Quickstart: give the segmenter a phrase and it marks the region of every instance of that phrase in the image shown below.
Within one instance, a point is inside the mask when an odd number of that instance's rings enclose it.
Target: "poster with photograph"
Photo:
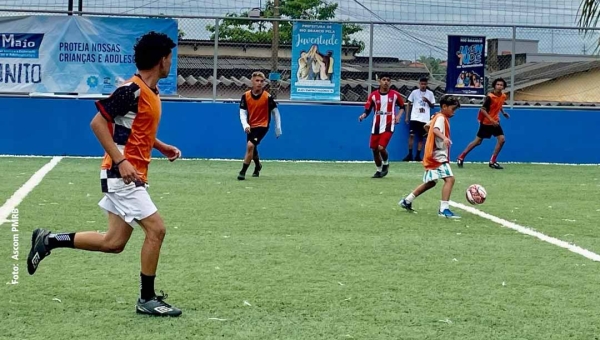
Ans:
[[[291,90],[290,99],[295,100],[340,101],[341,97],[340,89],[341,65],[342,25],[338,24],[295,22],[293,28]]]

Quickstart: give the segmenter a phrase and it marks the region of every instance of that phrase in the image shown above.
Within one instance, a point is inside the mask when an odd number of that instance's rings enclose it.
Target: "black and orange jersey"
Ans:
[[[258,127],[269,127],[271,119],[271,114],[274,109],[277,108],[277,104],[271,95],[267,91],[263,91],[260,95],[254,95],[251,90],[247,90],[241,98],[240,107],[240,111],[247,114],[247,123],[251,128]]]
[[[127,159],[141,175],[142,182],[146,183],[148,176],[148,167],[151,160],[151,154],[156,140],[156,136],[161,114],[161,102],[158,89],[151,89],[142,79],[139,75],[135,75],[112,93],[110,97],[96,101],[96,106],[101,114],[108,122],[114,143]],[[125,186],[118,169],[114,164],[109,155],[105,153],[101,166],[101,183],[103,192],[112,192]]]
[[[501,93],[501,95],[495,95],[492,91],[486,97],[482,106],[486,111],[492,119],[498,121],[499,114],[507,97],[506,93]],[[482,124],[487,125],[492,125],[492,122],[484,116],[481,110],[478,115],[478,119]]]

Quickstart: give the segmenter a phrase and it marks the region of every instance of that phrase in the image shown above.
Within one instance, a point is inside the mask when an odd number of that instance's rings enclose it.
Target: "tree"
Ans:
[[[273,10],[274,4],[273,0],[268,0],[262,15],[263,20],[223,19],[219,25],[219,32],[218,37],[219,41],[224,41],[258,43],[270,43],[272,40],[272,26],[268,18],[273,18]],[[328,3],[324,0],[280,0],[279,8],[281,18],[293,19],[316,20],[330,20],[335,18],[335,12],[338,7],[338,3]],[[344,23],[342,26],[342,46],[359,46],[359,52],[365,48],[365,43],[351,37],[352,34],[362,31],[362,27],[356,24]],[[288,21],[279,21],[280,44],[292,44],[292,37],[293,23]],[[248,12],[242,12],[241,14],[231,13],[225,15],[229,18],[248,18]],[[209,25],[205,28],[211,33],[211,39],[215,39],[215,25]]]
[[[441,65],[442,61],[441,59],[430,57],[424,56],[420,56],[419,61],[420,62],[424,64],[428,70],[434,80],[436,75],[438,79],[445,76],[446,74],[446,68]]]
[[[591,33],[597,33],[597,31],[591,29],[597,27],[598,22],[600,18],[600,0],[581,0],[578,12],[579,14],[578,25],[581,29],[579,30],[586,34]],[[596,48],[594,52],[598,52],[600,49],[600,40],[598,40]]]

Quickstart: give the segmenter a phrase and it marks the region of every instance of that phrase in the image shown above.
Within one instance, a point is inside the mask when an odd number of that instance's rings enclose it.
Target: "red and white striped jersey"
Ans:
[[[385,132],[394,132],[394,119],[397,113],[396,108],[397,106],[403,109],[405,105],[401,95],[397,91],[391,90],[384,94],[378,90],[374,90],[369,96],[365,105],[365,112],[367,117],[373,109],[375,115],[373,122],[371,133],[374,134],[379,134]]]

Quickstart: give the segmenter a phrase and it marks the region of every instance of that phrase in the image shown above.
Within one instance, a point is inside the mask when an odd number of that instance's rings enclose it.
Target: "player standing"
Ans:
[[[421,78],[419,81],[419,88],[412,91],[408,98],[408,107],[407,112],[410,112],[410,123],[409,120],[409,114],[406,115],[405,121],[409,126],[408,154],[402,161],[413,161],[413,149],[415,135],[418,139],[417,153],[414,161],[421,162],[421,153],[424,141],[427,137],[427,131],[425,131],[424,127],[431,117],[431,110],[435,105],[435,97],[433,92],[427,89],[428,83],[428,78]]]
[[[99,111],[91,122],[91,128],[106,152],[101,165],[100,179],[101,189],[104,195],[98,205],[108,213],[108,231],[104,234],[95,231],[85,232],[56,233],[43,229],[35,229],[32,236],[32,246],[27,261],[29,274],[33,275],[44,258],[50,255],[51,251],[57,248],[68,248],[109,253],[120,253],[126,245],[136,224],[142,227],[146,235],[141,251],[141,295],[136,304],[137,313],[159,316],[181,316],[181,310],[164,302],[166,295],[156,296],[154,289],[154,284],[161,246],[166,232],[164,223],[147,191],[147,175],[153,147],[172,161],[180,157],[182,153],[175,147],[161,142],[156,136],[161,114],[161,102],[157,85],[159,79],[168,77],[172,62],[172,50],[176,45],[169,37],[162,33],[150,32],[139,39],[134,47],[134,59],[138,72],[131,79],[115,90],[111,96],[95,103]]]
[[[241,99],[240,106],[240,120],[245,133],[247,134],[246,151],[242,168],[237,177],[238,180],[245,180],[246,171],[253,159],[255,166],[252,177],[258,177],[262,167],[259,157],[258,146],[268,131],[271,124],[271,116],[273,116],[275,123],[275,131],[277,139],[282,134],[280,114],[276,103],[273,97],[263,88],[265,79],[263,72],[254,72],[251,78],[252,84],[252,88],[244,93]]]
[[[396,91],[390,89],[391,77],[384,73],[379,79],[379,89],[372,92],[369,96],[365,105],[365,110],[359,117],[359,122],[368,117],[371,111],[374,110],[375,117],[374,117],[371,131],[370,146],[372,150],[377,171],[372,177],[377,178],[385,177],[388,173],[389,167],[389,156],[386,148],[393,134],[395,125],[399,122],[400,118],[404,112],[404,102],[400,94]],[[395,113],[395,106],[400,106],[399,114]]]
[[[489,139],[492,135],[498,139],[493,153],[489,162],[489,167],[493,169],[504,169],[497,162],[497,158],[505,142],[505,136],[499,120],[500,111],[506,119],[510,117],[503,109],[503,105],[507,97],[502,91],[506,88],[506,80],[499,78],[492,81],[493,91],[487,95],[481,108],[478,115],[478,119],[480,126],[475,138],[458,157],[457,164],[461,169],[463,167],[465,158],[473,149],[481,144],[483,139]]]
[[[449,209],[449,202],[455,179],[450,166],[450,146],[452,143],[450,139],[450,128],[449,119],[454,116],[457,109],[461,107],[457,97],[446,95],[440,99],[440,105],[441,111],[436,114],[431,120],[428,125],[428,133],[425,148],[423,163],[425,170],[423,178],[423,184],[419,185],[414,191],[400,201],[398,204],[405,209],[412,212],[412,203],[415,198],[434,187],[439,179],[444,179],[444,184],[442,191],[442,198],[438,214],[440,217],[453,218],[460,218]]]

